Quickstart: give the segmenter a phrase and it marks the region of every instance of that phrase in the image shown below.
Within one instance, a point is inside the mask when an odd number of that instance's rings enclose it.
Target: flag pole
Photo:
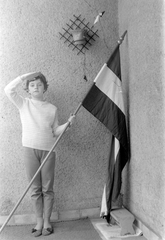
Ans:
[[[60,134],[52,147],[45,158],[40,166],[29,183],[22,195],[11,212],[5,221],[0,229],[0,234],[1,234],[3,230],[11,218],[12,216],[15,212],[23,199],[30,188],[36,177],[39,173],[45,164],[50,155],[53,151],[62,137],[65,132],[68,128],[70,124],[69,120],[68,120],[66,125],[64,129],[61,134]],[[83,102],[84,101],[80,102],[75,111],[73,114],[73,115],[77,116],[76,115],[81,107],[83,103]],[[125,36],[127,32],[126,30],[123,35],[122,35],[118,41],[118,45],[120,45],[124,39]],[[95,83],[94,82],[85,96],[84,99],[85,99],[88,93],[91,89],[92,87]]]
[[[124,39],[126,34],[127,34],[127,29],[119,39],[117,42],[118,42],[118,45],[121,45]]]

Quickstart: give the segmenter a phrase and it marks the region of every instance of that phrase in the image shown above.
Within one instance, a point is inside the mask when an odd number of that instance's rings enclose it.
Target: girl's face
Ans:
[[[28,91],[31,95],[32,99],[41,100],[43,100],[43,95],[45,91],[43,82],[39,79],[36,79],[36,80],[29,82]]]

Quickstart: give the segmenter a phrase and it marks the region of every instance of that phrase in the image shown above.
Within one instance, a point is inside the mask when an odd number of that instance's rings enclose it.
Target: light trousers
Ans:
[[[31,198],[33,202],[36,217],[41,217],[50,218],[52,211],[54,200],[54,193],[53,188],[54,180],[55,158],[55,152],[52,152],[44,165],[41,170],[36,177],[34,181],[31,186]],[[31,180],[43,161],[48,153],[48,151],[39,150],[26,147],[24,147],[24,155],[25,165],[27,176],[29,181]]]

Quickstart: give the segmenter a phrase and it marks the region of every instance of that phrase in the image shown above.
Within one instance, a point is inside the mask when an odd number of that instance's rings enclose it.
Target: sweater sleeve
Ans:
[[[18,77],[12,81],[6,86],[4,90],[5,92],[5,93],[11,102],[19,109],[22,107],[23,103],[23,97],[22,97],[18,94],[16,90],[18,86],[22,83],[22,79],[19,77]]]

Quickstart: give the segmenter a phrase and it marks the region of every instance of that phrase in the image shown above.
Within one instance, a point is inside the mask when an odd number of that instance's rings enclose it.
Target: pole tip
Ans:
[[[122,42],[123,42],[124,38],[127,33],[127,29],[123,34],[118,41],[119,46]]]

